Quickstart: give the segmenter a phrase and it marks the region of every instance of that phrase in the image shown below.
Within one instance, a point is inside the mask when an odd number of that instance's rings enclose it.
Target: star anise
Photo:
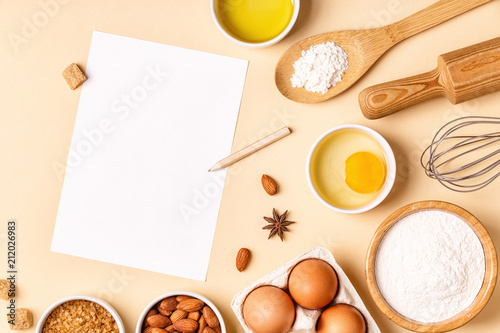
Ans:
[[[263,217],[269,224],[263,227],[264,230],[270,230],[268,240],[272,237],[277,234],[283,242],[284,239],[284,233],[290,230],[286,227],[296,222],[286,221],[286,217],[288,212],[288,210],[281,215],[278,214],[275,208],[273,208],[273,218],[267,217]]]

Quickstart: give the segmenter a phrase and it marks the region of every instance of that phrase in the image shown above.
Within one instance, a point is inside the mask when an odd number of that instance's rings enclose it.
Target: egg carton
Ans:
[[[379,333],[381,332],[356,290],[330,251],[323,247],[316,247],[311,250],[289,261],[263,277],[234,296],[231,303],[232,308],[246,333],[254,333],[246,324],[243,315],[243,304],[246,297],[251,291],[258,287],[266,285],[272,285],[286,290],[289,274],[296,264],[303,260],[313,258],[322,259],[331,265],[336,271],[339,283],[338,291],[334,299],[329,305],[343,303],[351,305],[357,308],[364,316],[367,327],[367,333]],[[322,311],[306,309],[296,304],[296,315],[294,324],[289,332],[300,333],[312,333],[316,332],[315,327],[318,319]]]

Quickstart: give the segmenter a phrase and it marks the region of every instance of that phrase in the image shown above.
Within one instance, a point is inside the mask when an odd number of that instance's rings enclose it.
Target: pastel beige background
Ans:
[[[264,49],[249,49],[233,44],[218,31],[212,19],[208,1],[141,0],[100,1],[54,0],[28,1],[2,0],[0,7],[0,277],[7,271],[6,246],[7,220],[18,220],[18,285],[17,306],[30,308],[34,315],[34,326],[25,332],[32,332],[40,316],[49,305],[61,298],[77,294],[98,296],[112,304],[122,317],[128,332],[133,332],[140,313],[151,300],[163,293],[175,290],[189,290],[201,293],[211,299],[223,313],[229,332],[243,332],[229,305],[234,294],[290,259],[318,245],[329,248],[356,288],[383,332],[405,332],[382,314],[371,298],[365,282],[364,268],[366,252],[373,233],[382,220],[394,210],[411,202],[431,199],[448,201],[466,208],[483,222],[496,244],[500,244],[499,201],[500,180],[477,193],[459,194],[448,190],[425,176],[419,164],[419,156],[437,129],[449,120],[466,115],[499,115],[500,93],[495,93],[454,107],[444,98],[424,103],[383,119],[372,121],[363,118],[357,104],[357,96],[360,90],[370,85],[431,70],[435,67],[438,55],[498,36],[500,29],[500,3],[495,1],[404,41],[391,50],[351,89],[334,99],[315,105],[299,105],[284,98],[274,86],[274,67],[280,55],[293,43],[309,36],[328,31],[374,27],[391,23],[432,4],[435,0],[304,0],[297,24],[287,38],[275,45]],[[49,251],[63,181],[54,166],[66,163],[81,90],[70,91],[60,74],[69,63],[76,62],[85,70],[93,30],[106,32],[249,60],[249,68],[233,145],[233,151],[286,124],[294,131],[292,135],[229,168],[206,282],[199,282],[53,253]],[[316,200],[306,184],[305,161],[310,146],[321,133],[334,126],[346,123],[364,124],[380,132],[394,149],[398,164],[398,175],[393,191],[381,205],[369,212],[353,216],[340,214],[329,210]],[[486,307],[475,319],[455,332],[497,332],[500,328],[500,294],[497,289]],[[277,237],[268,241],[262,216],[270,214],[274,206],[280,211],[290,210],[289,219],[297,221],[283,243]],[[249,247],[254,255],[246,271],[239,273],[234,266],[235,253],[242,247]],[[262,173],[272,175],[280,184],[280,193],[273,197],[266,196],[259,184]],[[28,32],[24,25],[36,21],[40,27]],[[4,320],[0,325],[1,333],[9,330]],[[50,15],[44,14],[43,4],[49,4]],[[148,246],[148,239],[131,240]],[[161,253],[150,253],[161,261]]]

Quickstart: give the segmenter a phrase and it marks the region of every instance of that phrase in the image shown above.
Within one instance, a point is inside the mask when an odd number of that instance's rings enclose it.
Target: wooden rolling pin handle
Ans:
[[[446,95],[446,91],[443,87],[440,81],[440,73],[437,69],[430,72],[402,79],[380,84],[364,89],[360,94],[358,99],[361,110],[364,116],[369,119],[378,119],[394,113],[414,104],[436,97]]]

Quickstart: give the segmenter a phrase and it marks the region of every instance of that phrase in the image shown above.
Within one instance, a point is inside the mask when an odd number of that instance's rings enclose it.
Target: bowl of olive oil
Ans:
[[[292,28],[298,16],[300,5],[300,0],[211,0],[211,9],[213,18],[220,31],[229,39],[238,44],[249,47],[263,47],[272,45],[283,39],[289,32]]]
[[[383,201],[390,192],[395,180],[396,172],[396,163],[392,149],[385,139],[377,132],[367,127],[353,124],[349,124],[332,128],[319,137],[313,145],[308,156],[306,168],[306,174],[309,185],[313,193],[323,204],[332,209],[340,212],[353,214],[367,211],[373,208]]]

